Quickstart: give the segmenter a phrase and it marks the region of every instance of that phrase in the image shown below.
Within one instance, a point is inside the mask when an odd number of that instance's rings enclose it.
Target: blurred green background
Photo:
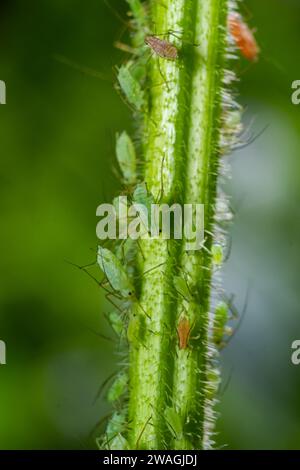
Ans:
[[[122,54],[113,48],[113,42],[121,36],[124,26],[102,0],[42,0],[2,0],[0,6],[0,78],[7,84],[7,105],[0,107],[0,142],[1,148],[0,193],[1,221],[0,339],[7,343],[7,366],[0,366],[0,449],[75,449],[96,447],[89,437],[90,431],[108,411],[104,398],[93,401],[103,380],[118,367],[114,344],[98,334],[111,335],[102,312],[108,307],[95,283],[65,261],[84,264],[94,260],[96,216],[95,211],[98,204],[110,200],[120,187],[114,173],[114,134],[125,128],[131,131],[131,116],[114,89],[114,65],[124,60]],[[299,305],[300,221],[299,201],[300,197],[300,108],[291,104],[291,82],[300,78],[300,2],[296,0],[248,0],[241,8],[251,26],[255,27],[262,52],[260,61],[256,65],[239,64],[241,101],[245,107],[245,121],[252,125],[254,133],[269,125],[262,136],[249,146],[233,154],[231,158],[233,179],[227,185],[236,215],[231,231],[232,251],[223,273],[227,292],[234,293],[237,309],[242,310],[247,289],[250,285],[246,314],[238,331],[222,355],[224,381],[219,404],[218,446],[233,449],[300,449],[300,367],[293,366],[290,361],[292,340],[300,338]],[[102,80],[57,61],[57,55],[100,72]],[[126,1],[115,0],[108,2],[126,19]]]

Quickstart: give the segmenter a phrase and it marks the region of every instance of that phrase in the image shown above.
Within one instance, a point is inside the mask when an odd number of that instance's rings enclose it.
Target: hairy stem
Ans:
[[[163,2],[151,1],[149,13],[154,35],[163,35],[178,48],[179,56],[178,60],[169,60],[152,56],[147,67],[147,110],[142,143],[144,156],[143,165],[143,177],[148,189],[160,203],[205,204],[205,250],[186,251],[186,241],[148,240],[141,240],[141,252],[138,256],[138,266],[141,277],[139,303],[131,312],[131,319],[137,326],[136,333],[130,340],[130,367],[127,441],[130,448],[160,449],[165,448],[210,448],[209,432],[212,415],[207,391],[209,360],[209,337],[208,333],[211,268],[211,249],[217,179],[221,105],[220,101],[225,47],[226,0],[164,0]],[[179,348],[178,327],[183,315],[190,325],[189,340],[186,348]],[[174,284],[175,275],[185,281],[190,293],[189,297],[179,296]]]

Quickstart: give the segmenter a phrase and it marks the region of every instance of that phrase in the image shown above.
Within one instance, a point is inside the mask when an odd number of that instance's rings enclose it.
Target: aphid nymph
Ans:
[[[257,60],[260,51],[253,33],[248,26],[243,20],[241,16],[235,12],[229,14],[228,21],[228,25],[230,33],[235,41],[236,45],[240,50],[243,56],[247,59],[251,61]]]
[[[178,59],[178,55],[179,56],[177,47],[166,40],[158,38],[157,36],[149,35],[145,37],[145,43],[150,47],[152,51],[160,57],[169,60],[174,60]]]
[[[179,340],[179,348],[180,350],[185,349],[187,349],[191,328],[189,320],[185,317],[181,317],[177,328],[177,332]]]

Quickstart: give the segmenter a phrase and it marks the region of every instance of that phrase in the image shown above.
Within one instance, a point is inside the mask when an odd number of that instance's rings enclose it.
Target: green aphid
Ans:
[[[151,214],[152,204],[155,204],[155,200],[153,194],[148,191],[147,186],[145,182],[138,184],[135,189],[132,198],[133,203],[139,204],[143,206],[144,207],[146,216],[147,216],[149,227],[151,226]]]
[[[107,441],[106,447],[110,450],[124,450],[128,449],[128,444],[126,440],[121,433],[126,429],[127,423],[127,419],[126,412],[115,412],[110,419],[106,429],[106,443]]]
[[[173,436],[175,449],[187,450],[193,448],[191,444],[184,435],[183,425],[183,421],[181,416],[175,409],[171,407],[167,407],[164,412],[164,416],[168,427]]]
[[[193,301],[192,296],[185,279],[179,276],[175,276],[173,280],[173,283],[176,290],[178,294],[182,296],[185,300],[189,301]]]
[[[144,41],[147,30],[147,17],[145,5],[139,0],[127,0],[127,2],[130,6],[133,18],[133,25],[136,31],[133,37],[133,45],[139,48],[144,45]]]
[[[107,398],[108,402],[112,403],[120,399],[121,396],[125,393],[127,388],[128,378],[127,374],[125,372],[121,372],[116,378],[115,380],[109,389],[107,393]]]
[[[166,420],[166,422],[170,430],[174,436],[175,438],[180,439],[182,438],[183,432],[182,420],[180,416],[176,411],[175,409],[171,407],[167,407],[164,412],[164,416]]]
[[[121,316],[119,312],[117,311],[113,311],[109,313],[107,317],[112,328],[117,335],[117,336],[121,336],[124,331],[124,324]]]
[[[136,154],[134,146],[132,141],[125,130],[119,135],[117,135],[116,142],[116,154],[117,158],[123,177],[124,183],[129,185],[133,185],[136,181]]]
[[[129,5],[131,9],[134,19],[138,22],[142,24],[145,20],[146,19],[145,10],[144,6],[140,0],[127,0],[127,2]]]
[[[117,79],[122,90],[129,103],[133,106],[139,111],[141,111],[144,105],[144,93],[138,80],[134,76],[130,69],[131,61],[125,65],[122,65],[118,71]]]
[[[127,338],[130,344],[138,345],[143,341],[146,331],[146,325],[144,316],[142,316],[137,313],[132,312],[130,318],[128,325],[127,332]]]
[[[99,246],[98,251],[97,261],[100,267],[106,276],[109,283],[114,290],[118,293],[125,299],[134,299],[135,291],[132,283],[128,276],[126,271],[121,262],[114,253],[107,249]]]
[[[129,450],[129,445],[126,439],[121,434],[117,434],[116,436],[109,441],[108,446],[109,450]]]
[[[218,347],[223,347],[224,336],[231,334],[231,328],[227,327],[227,323],[229,318],[229,312],[228,305],[224,302],[220,302],[217,306],[215,310],[214,318],[213,323],[213,340],[214,344]]]
[[[218,267],[219,267],[222,265],[224,256],[223,255],[223,249],[221,245],[219,244],[214,244],[212,247],[211,251],[212,253],[212,260],[214,265]]]
[[[113,199],[113,205],[115,209],[116,213],[116,216],[118,220],[123,216],[128,213],[128,206],[127,197],[118,196]]]
[[[235,110],[227,113],[225,121],[226,130],[237,132],[235,131],[241,131],[242,129],[242,111],[240,110]]]
[[[134,268],[133,263],[135,259],[136,251],[136,244],[135,240],[129,238],[123,243],[121,243],[116,247],[115,252],[116,255],[123,265],[126,264],[126,268],[129,276],[134,274]]]

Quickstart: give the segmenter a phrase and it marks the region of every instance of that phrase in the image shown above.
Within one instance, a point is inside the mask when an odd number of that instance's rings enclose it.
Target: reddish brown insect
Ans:
[[[230,13],[228,19],[228,24],[229,30],[232,36],[235,41],[236,45],[240,50],[243,56],[247,59],[251,61],[257,60],[260,50],[254,37],[253,33],[248,26],[243,20],[241,16],[237,13]]]
[[[181,317],[177,328],[177,332],[179,340],[179,349],[186,349],[188,345],[189,338],[191,330],[191,328],[189,320],[185,317]]]
[[[147,45],[151,48],[154,53],[161,57],[165,59],[172,60],[176,60],[178,57],[178,50],[175,45],[174,45],[167,41],[159,38],[155,36],[146,36],[145,41],[146,45]]]

